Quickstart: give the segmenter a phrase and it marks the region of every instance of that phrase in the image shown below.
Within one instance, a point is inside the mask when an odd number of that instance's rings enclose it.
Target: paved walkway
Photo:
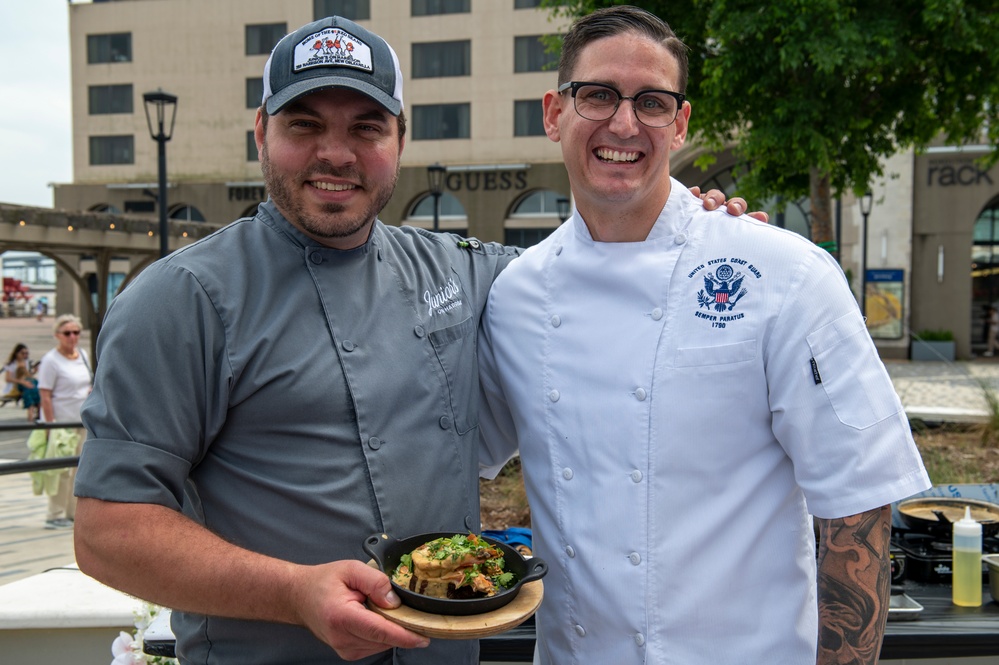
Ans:
[[[66,565],[74,562],[72,530],[47,530],[43,529],[47,508],[47,497],[33,495],[29,474],[0,475],[0,585]],[[53,326],[55,317],[49,316],[39,322],[34,317],[20,318],[0,318],[0,364],[6,364],[8,356],[17,343],[28,344],[32,359],[37,360],[55,345]],[[28,430],[16,432],[0,432],[0,463],[25,459],[27,455],[26,441]],[[0,424],[27,422],[27,413],[21,406],[9,403],[0,408]],[[89,353],[90,335],[85,331],[79,344]]]
[[[999,361],[979,359],[960,363],[892,361],[885,363],[909,416],[931,422],[972,422],[984,420],[989,413],[983,385],[999,393]],[[0,475],[0,584],[4,584],[74,562],[71,531],[48,531],[43,528],[47,497],[32,494],[30,478],[27,474]],[[28,343],[33,358],[39,358],[54,345],[51,316],[41,322],[28,318],[16,319],[0,318],[0,353],[4,362],[16,342]],[[28,434],[24,432],[0,433],[0,462],[25,459],[27,452],[24,442]],[[0,423],[27,421],[24,410],[9,404],[0,408]],[[89,350],[89,333],[85,332],[80,345]]]

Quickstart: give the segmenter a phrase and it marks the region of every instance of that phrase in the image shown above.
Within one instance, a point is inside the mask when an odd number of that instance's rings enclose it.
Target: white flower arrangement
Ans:
[[[177,665],[178,661],[174,658],[148,655],[143,652],[143,640],[144,634],[156,616],[162,611],[161,607],[143,601],[142,607],[134,612],[136,630],[134,636],[122,631],[112,644],[111,651],[114,658],[110,665]]]

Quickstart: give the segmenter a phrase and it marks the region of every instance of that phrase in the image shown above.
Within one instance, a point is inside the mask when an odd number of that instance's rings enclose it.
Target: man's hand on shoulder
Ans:
[[[746,214],[751,217],[765,223],[769,223],[769,217],[767,213],[762,211],[746,212],[748,205],[746,201],[740,197],[734,197],[727,200],[725,194],[720,190],[716,189],[712,189],[705,193],[701,193],[700,188],[696,186],[689,188],[691,193],[702,199],[705,210],[714,210],[720,207],[724,207],[725,211],[729,214],[735,216]]]

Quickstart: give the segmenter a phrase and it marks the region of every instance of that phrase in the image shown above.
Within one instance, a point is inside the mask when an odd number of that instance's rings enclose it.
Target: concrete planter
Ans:
[[[911,360],[918,361],[955,361],[955,341],[926,341],[914,339],[911,344]]]

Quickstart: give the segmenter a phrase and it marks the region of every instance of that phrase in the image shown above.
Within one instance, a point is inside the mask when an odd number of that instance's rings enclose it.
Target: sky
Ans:
[[[53,206],[53,191],[49,183],[67,183],[72,181],[72,148],[68,8],[68,0],[0,0],[0,202],[45,207]]]

